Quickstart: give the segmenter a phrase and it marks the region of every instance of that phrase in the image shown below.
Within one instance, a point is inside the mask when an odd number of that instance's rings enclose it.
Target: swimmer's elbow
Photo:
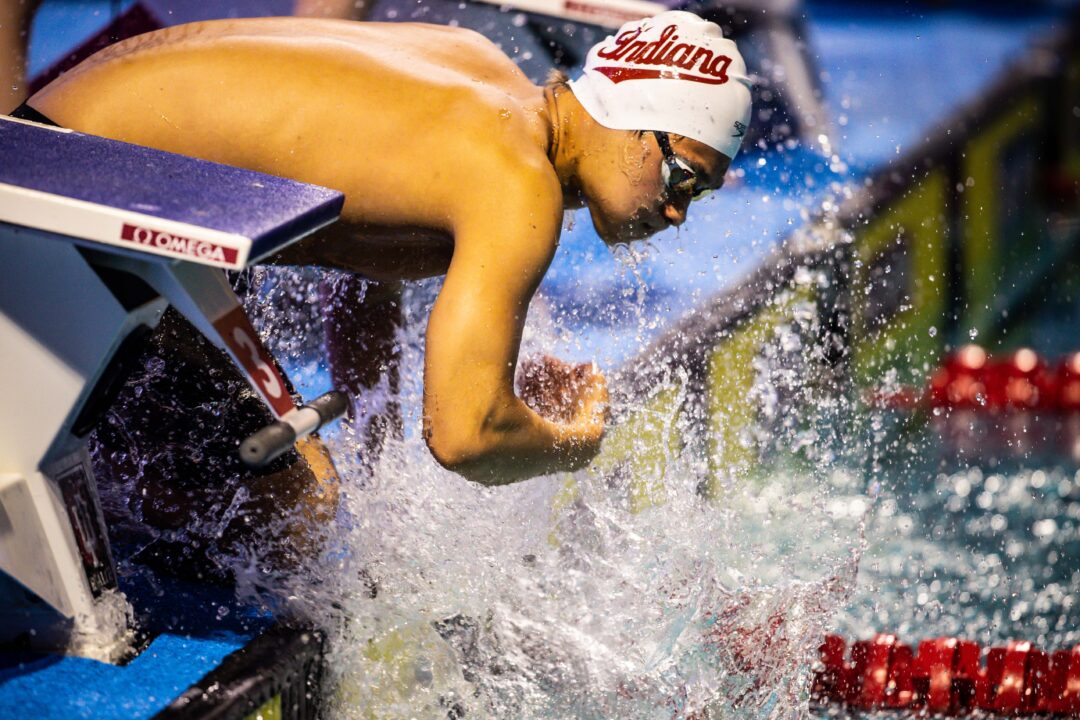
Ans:
[[[476,433],[463,433],[429,428],[425,435],[426,443],[433,457],[442,467],[463,477],[467,480],[488,486],[502,485],[526,479],[537,473],[522,473],[521,468],[507,453],[492,444],[479,441]]]
[[[424,435],[428,449],[440,466],[455,473],[457,469],[470,460],[471,456],[470,450],[461,442],[450,433],[444,431],[440,432],[428,427]]]
[[[434,425],[426,428],[424,435],[426,443],[430,452],[439,465],[448,470],[464,476],[469,480],[469,469],[475,467],[482,460],[484,453],[474,440],[469,439],[465,434],[453,431],[449,428]]]
[[[514,481],[495,471],[494,457],[492,453],[479,450],[474,447],[439,440],[435,438],[429,438],[428,447],[435,460],[445,469],[461,476],[470,481],[489,486],[505,484]]]

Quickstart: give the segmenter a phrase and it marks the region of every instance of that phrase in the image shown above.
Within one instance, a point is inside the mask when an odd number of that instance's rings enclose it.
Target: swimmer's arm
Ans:
[[[455,251],[446,279],[430,317],[426,342],[424,414],[425,438],[435,458],[444,466],[469,479],[489,485],[508,483],[555,471],[575,469],[586,464],[597,452],[603,429],[603,416],[570,424],[558,423],[541,417],[514,394],[514,373],[528,304],[553,257],[562,216],[561,195],[556,187],[541,187],[521,197],[506,197],[455,230]]]

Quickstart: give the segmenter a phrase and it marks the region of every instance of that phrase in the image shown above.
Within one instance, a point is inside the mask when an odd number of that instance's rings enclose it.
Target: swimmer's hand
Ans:
[[[606,379],[594,363],[567,363],[550,356],[544,356],[539,359],[522,361],[518,379],[519,395],[524,402],[542,417],[564,426],[572,443],[580,446],[580,464],[584,464],[598,452],[607,416],[608,398]]]

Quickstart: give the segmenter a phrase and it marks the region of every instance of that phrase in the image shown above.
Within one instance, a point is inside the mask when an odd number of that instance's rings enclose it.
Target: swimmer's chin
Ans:
[[[658,223],[641,220],[637,214],[628,220],[616,223],[610,221],[605,217],[591,211],[590,214],[594,228],[603,242],[610,247],[626,244],[638,240],[643,240],[668,228],[670,224],[665,221]]]
[[[597,232],[607,246],[613,247],[647,239],[661,231],[667,229],[668,225],[657,226],[642,222],[632,221],[613,230],[610,228],[602,229],[598,227]]]

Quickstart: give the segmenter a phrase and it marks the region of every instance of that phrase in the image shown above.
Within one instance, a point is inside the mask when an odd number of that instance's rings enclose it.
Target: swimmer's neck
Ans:
[[[577,156],[570,151],[574,144],[566,140],[575,122],[576,111],[580,108],[572,92],[567,92],[565,86],[556,85],[543,87],[548,126],[546,154],[555,171],[563,191],[564,205],[568,209],[584,207],[584,199],[577,179],[576,164]]]

